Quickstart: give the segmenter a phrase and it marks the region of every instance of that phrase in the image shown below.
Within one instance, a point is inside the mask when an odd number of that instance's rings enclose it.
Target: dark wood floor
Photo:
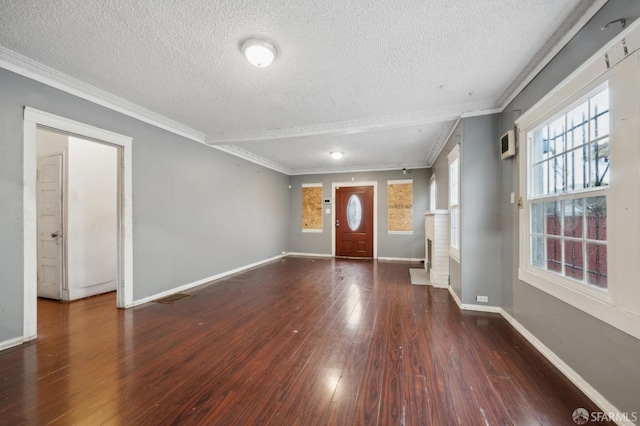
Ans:
[[[410,285],[407,263],[289,257],[193,290],[194,296],[171,305],[151,303],[128,310],[115,309],[115,293],[70,303],[39,300],[39,341],[0,353],[0,424],[99,424],[330,425],[535,425],[574,425],[570,415],[579,406],[595,412],[597,408],[496,314],[460,312],[446,290]]]

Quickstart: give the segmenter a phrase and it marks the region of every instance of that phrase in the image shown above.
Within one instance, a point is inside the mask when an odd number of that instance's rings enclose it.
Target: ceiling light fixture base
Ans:
[[[258,38],[251,38],[246,40],[242,43],[241,50],[249,62],[253,65],[260,68],[268,67],[274,61],[277,54],[277,49],[272,43]]]

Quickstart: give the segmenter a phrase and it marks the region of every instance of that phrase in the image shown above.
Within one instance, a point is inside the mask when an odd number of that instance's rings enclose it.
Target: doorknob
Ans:
[[[339,227],[340,225],[339,220],[336,220],[336,227]]]
[[[56,233],[52,233],[51,236],[51,237],[56,239],[62,236],[60,234],[59,232],[54,232]]]

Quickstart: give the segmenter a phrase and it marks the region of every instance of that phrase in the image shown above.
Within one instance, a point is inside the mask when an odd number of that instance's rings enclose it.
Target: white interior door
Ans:
[[[63,234],[62,223],[62,155],[59,154],[38,158],[37,163],[38,176],[36,185],[37,189],[37,199],[38,269],[37,292],[38,297],[61,300],[62,277]]]

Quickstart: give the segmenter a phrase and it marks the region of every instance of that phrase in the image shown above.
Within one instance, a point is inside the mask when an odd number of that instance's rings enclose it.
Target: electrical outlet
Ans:
[[[476,298],[477,302],[488,302],[488,297],[486,296],[477,296]]]

